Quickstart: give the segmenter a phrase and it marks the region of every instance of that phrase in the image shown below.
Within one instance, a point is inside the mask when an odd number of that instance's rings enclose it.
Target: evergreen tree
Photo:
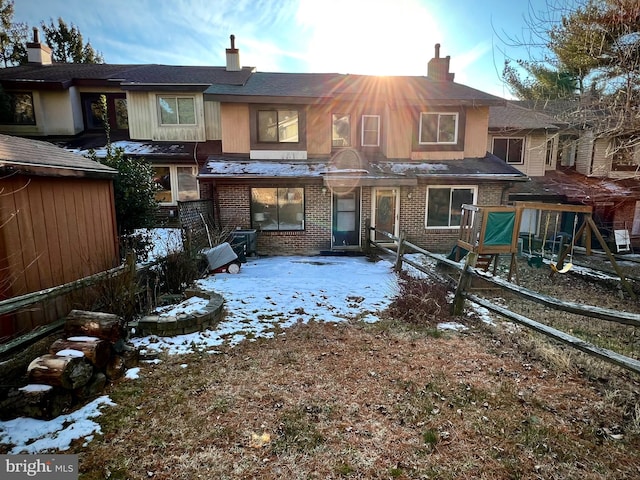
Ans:
[[[58,18],[57,25],[51,19],[49,24],[42,22],[41,27],[44,33],[46,43],[52,50],[52,57],[54,62],[71,63],[104,63],[104,59],[100,53],[94,50],[89,42],[85,43],[82,35],[77,26],[73,24],[69,26],[62,18]]]
[[[13,21],[14,11],[14,4],[13,0],[0,0],[0,61],[4,67],[18,64],[25,63],[27,59],[26,46],[28,35],[28,26],[24,23],[16,23]]]
[[[144,159],[133,159],[127,156],[122,148],[113,148],[110,139],[110,129],[107,119],[107,105],[106,98],[103,94],[100,99],[105,131],[107,139],[107,153],[104,159],[98,158],[94,151],[90,153],[89,158],[116,169],[118,174],[114,182],[114,190],[116,217],[119,235],[128,235],[133,233],[135,229],[152,227],[155,221],[155,217],[158,210],[158,203],[155,197],[158,187],[154,179],[154,170],[152,165]]]

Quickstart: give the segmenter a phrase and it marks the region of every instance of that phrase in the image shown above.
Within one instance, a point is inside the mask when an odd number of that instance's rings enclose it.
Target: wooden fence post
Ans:
[[[402,269],[403,258],[404,240],[405,236],[404,232],[401,232],[399,238],[395,264],[393,269],[397,272],[400,272]]]
[[[463,269],[462,270],[455,293],[452,310],[453,315],[456,316],[462,315],[464,310],[465,293],[470,284],[471,278],[471,273],[469,269],[470,265],[475,264],[477,253],[473,252],[469,252]]]

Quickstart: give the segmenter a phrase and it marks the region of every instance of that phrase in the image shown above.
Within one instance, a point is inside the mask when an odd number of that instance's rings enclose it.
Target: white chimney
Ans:
[[[240,61],[239,54],[239,50],[235,48],[235,36],[230,34],[231,48],[226,48],[226,71],[241,71]]]
[[[52,64],[52,49],[45,44],[40,43],[38,30],[35,26],[33,29],[33,42],[29,42],[26,44],[27,50],[28,62],[44,65],[48,65]]]

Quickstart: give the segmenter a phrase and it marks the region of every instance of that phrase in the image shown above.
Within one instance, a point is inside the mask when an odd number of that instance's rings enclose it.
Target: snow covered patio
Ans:
[[[225,316],[217,327],[201,332],[171,337],[147,336],[133,339],[133,344],[142,349],[165,350],[171,354],[189,353],[195,351],[215,351],[215,347],[227,342],[233,345],[245,339],[268,338],[296,323],[313,320],[323,322],[340,322],[350,319],[360,319],[368,322],[377,321],[376,313],[386,308],[397,293],[397,279],[391,263],[383,260],[372,262],[366,257],[348,257],[334,256],[302,257],[287,256],[281,257],[251,258],[244,264],[238,274],[213,274],[197,282],[197,287],[204,291],[212,291],[222,295],[225,301]],[[185,302],[160,310],[160,315],[173,316],[203,309],[210,299],[194,297]]]

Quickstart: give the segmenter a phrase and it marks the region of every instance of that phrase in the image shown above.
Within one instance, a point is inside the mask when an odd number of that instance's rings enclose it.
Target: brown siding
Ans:
[[[309,155],[330,155],[332,147],[332,113],[338,113],[328,111],[327,108],[323,107],[309,107],[307,110],[307,120],[306,124],[307,140],[307,150]]]
[[[16,175],[3,180],[4,193],[0,198],[0,262],[4,279],[11,279],[7,284],[0,284],[3,290],[0,297],[8,298],[63,284],[116,266],[119,262],[116,232],[112,181],[106,180],[67,178],[29,177]],[[27,331],[66,315],[71,308],[71,304],[58,301],[44,308],[33,307],[26,313],[11,316],[13,325],[3,325],[1,335],[10,335]]]
[[[470,158],[480,158],[484,157],[487,151],[486,144],[486,138],[488,129],[489,107],[479,107],[477,108],[471,108],[467,109],[466,114],[465,142],[464,153],[465,157]]]
[[[248,154],[250,150],[250,130],[249,107],[247,104],[221,104],[221,111],[222,133],[222,151],[225,153],[243,153]]]

